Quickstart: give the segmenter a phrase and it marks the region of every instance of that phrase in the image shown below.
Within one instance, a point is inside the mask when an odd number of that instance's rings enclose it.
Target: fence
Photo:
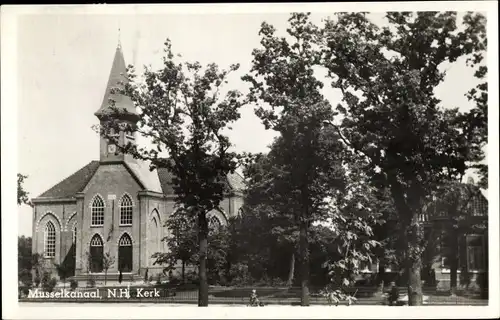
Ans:
[[[60,297],[37,297],[32,294],[28,297],[20,297],[20,302],[98,302],[117,303],[124,302],[197,304],[198,298],[198,287],[193,286],[173,287],[115,287],[81,288],[73,292],[64,294],[59,288],[54,289],[54,294],[61,292]],[[260,302],[269,305],[300,305],[301,289],[296,287],[289,288],[269,287],[209,287],[209,304],[229,304],[248,305],[252,289],[256,289]],[[426,299],[426,305],[488,305],[488,299],[482,299],[479,295],[465,294],[450,296],[446,293],[437,291],[427,287],[423,292]],[[385,299],[375,286],[351,288],[351,294],[356,297],[355,305],[385,305]],[[326,305],[330,304],[327,298],[319,294],[319,288],[310,288],[310,305]],[[400,287],[400,294],[403,298],[407,293],[406,288]],[[88,297],[91,292],[97,293],[100,298]],[[338,305],[344,305],[348,302],[342,301]],[[83,295],[87,291],[87,297]]]

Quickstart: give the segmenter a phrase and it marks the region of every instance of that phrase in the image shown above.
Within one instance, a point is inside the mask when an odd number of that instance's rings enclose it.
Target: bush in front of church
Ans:
[[[57,284],[57,279],[53,277],[51,277],[51,273],[49,272],[44,272],[42,279],[41,278],[42,289],[47,292],[52,292],[55,287]]]
[[[70,287],[72,291],[76,291],[75,290],[78,286],[78,282],[76,280],[72,279],[70,282]]]

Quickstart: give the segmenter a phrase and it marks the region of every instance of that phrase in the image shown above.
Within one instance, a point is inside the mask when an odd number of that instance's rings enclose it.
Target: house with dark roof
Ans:
[[[36,198],[32,199],[34,205],[33,226],[33,253],[40,253],[49,267],[65,262],[73,265],[75,278],[83,280],[91,275],[99,279],[104,273],[106,256],[111,256],[115,261],[107,271],[108,279],[117,278],[120,270],[125,278],[142,277],[148,269],[148,275],[154,276],[162,272],[162,267],[154,264],[153,253],[169,250],[161,240],[168,232],[164,226],[166,220],[175,210],[174,194],[171,173],[165,168],[150,170],[149,163],[134,158],[130,155],[121,153],[112,141],[100,136],[100,159],[92,161]],[[117,46],[102,105],[95,114],[102,124],[103,117],[112,114],[121,122],[134,125],[138,120],[139,116],[133,103],[129,97],[114,93],[110,90],[121,85],[120,81],[125,81],[126,66],[121,46]],[[227,175],[229,191],[217,210],[209,213],[209,223],[223,225],[227,223],[228,218],[237,214],[243,203],[243,179],[238,173]],[[136,143],[136,132],[117,132],[118,143]],[[117,114],[109,105],[109,98],[114,99],[117,109],[127,111]]]
[[[457,184],[453,193],[448,198],[434,198],[432,202],[426,205],[419,216],[419,222],[423,228],[425,248],[422,257],[422,265],[421,276],[426,288],[439,291],[450,292],[453,287],[456,291],[479,292],[486,295],[488,291],[488,202],[487,191],[478,187],[470,178],[467,183]],[[394,281],[402,286],[406,285],[407,278],[403,267],[383,259],[372,263],[365,263],[358,278],[361,283],[378,284],[387,284]],[[387,228],[381,229],[381,239],[397,228],[397,220],[393,218],[386,222]]]

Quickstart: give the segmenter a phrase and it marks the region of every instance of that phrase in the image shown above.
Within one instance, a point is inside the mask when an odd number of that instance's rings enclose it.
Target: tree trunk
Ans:
[[[199,287],[198,306],[208,306],[208,293],[207,270],[207,257],[208,243],[207,239],[208,231],[208,224],[205,213],[203,213],[198,215],[199,239],[199,248],[200,252],[199,257]]]
[[[300,225],[299,244],[301,268],[301,306],[309,306],[310,302],[309,295],[309,259],[308,236],[307,223],[301,221]]]
[[[414,253],[419,247],[420,226],[418,222],[418,213],[415,209],[419,206],[418,195],[413,194],[413,198],[408,198],[403,191],[402,187],[394,176],[389,176],[391,187],[391,194],[399,216],[402,223],[401,234],[405,252],[404,261],[405,269],[407,277],[408,297],[408,305],[413,306],[417,306],[422,305],[422,287],[421,276],[422,260],[421,253]]]
[[[290,266],[289,273],[287,281],[287,286],[289,286],[289,287],[293,285],[293,281],[295,269],[295,252],[293,252],[291,256],[290,262]]]
[[[383,293],[384,287],[384,283],[385,267],[385,263],[383,262],[379,262],[379,266],[377,276],[377,290],[379,293]]]
[[[407,263],[408,287],[408,306],[419,306],[423,303],[421,274],[422,264],[422,259],[421,254],[408,254],[410,259]],[[419,244],[418,233],[420,232],[419,225],[413,225],[412,230],[408,244],[408,250],[418,248]],[[415,218],[413,221],[415,222]]]
[[[107,281],[107,269],[105,272],[104,281],[104,285],[106,285]]]
[[[452,225],[450,232],[450,250],[449,254],[450,268],[450,295],[456,296],[457,288],[457,282],[458,260],[458,237],[455,227],[454,229]]]
[[[182,260],[182,283],[185,283],[185,260]]]

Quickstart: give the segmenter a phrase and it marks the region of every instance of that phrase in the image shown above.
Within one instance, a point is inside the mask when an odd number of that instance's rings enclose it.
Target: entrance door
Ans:
[[[129,234],[122,234],[124,235],[120,238],[119,244],[118,261],[119,265],[119,269],[123,272],[131,272],[132,270],[132,243],[131,238],[127,235]]]
[[[94,273],[98,273],[103,271],[103,242],[100,236],[96,234],[97,235],[94,235],[90,243],[90,255],[89,259],[90,265],[90,272]]]

